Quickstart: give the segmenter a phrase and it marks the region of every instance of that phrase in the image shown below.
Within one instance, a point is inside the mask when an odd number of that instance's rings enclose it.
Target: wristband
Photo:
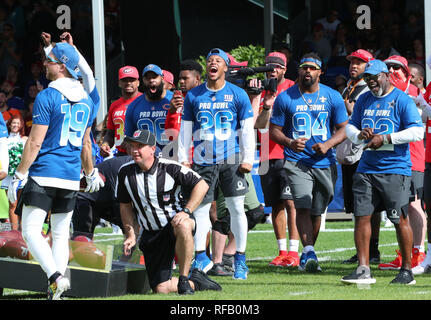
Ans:
[[[265,104],[263,107],[264,110],[268,111],[272,108],[270,107],[265,107]]]
[[[24,180],[26,176],[25,174],[21,174],[20,172],[16,171],[15,172],[16,179],[17,178],[20,180]]]
[[[383,137],[383,142],[384,146],[385,144],[389,144],[389,142],[386,134],[384,134]]]
[[[184,208],[183,211],[184,212],[188,214],[188,215],[192,215],[192,213],[188,208]]]

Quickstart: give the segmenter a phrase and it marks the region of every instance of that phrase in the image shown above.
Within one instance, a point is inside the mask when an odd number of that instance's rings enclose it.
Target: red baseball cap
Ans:
[[[135,67],[131,66],[125,66],[119,69],[119,80],[129,77],[132,78],[139,79],[139,73],[137,69]]]
[[[162,70],[163,76],[164,81],[165,81],[173,86],[175,86],[174,83],[174,77],[172,73],[166,70]]]
[[[407,59],[401,56],[395,55],[393,55],[384,60],[384,63],[388,65],[391,64],[393,64],[400,65],[409,75],[410,73],[408,66],[408,62]]]
[[[226,53],[230,61],[230,64],[228,65],[235,66],[246,66],[248,65],[248,61],[246,61],[240,62],[236,61],[234,57],[228,53]]]
[[[365,50],[361,49],[358,49],[346,57],[347,60],[351,61],[352,58],[356,58],[365,61],[363,62],[368,62],[375,59],[374,58],[373,55],[369,52]]]
[[[280,52],[271,52],[266,56],[265,61],[266,64],[277,64],[283,66],[281,67],[286,67],[287,61],[286,55]]]

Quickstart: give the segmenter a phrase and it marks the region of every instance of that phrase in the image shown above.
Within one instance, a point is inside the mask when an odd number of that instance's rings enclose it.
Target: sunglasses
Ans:
[[[387,67],[389,69],[398,70],[402,68],[402,66],[395,64],[388,64]]]
[[[370,81],[376,81],[377,83],[378,78],[379,80],[380,74],[374,75],[368,74],[363,77],[364,81],[368,83]]]
[[[60,64],[63,63],[59,61],[52,58],[53,57],[47,56],[46,57],[46,61],[54,63]]]
[[[303,64],[298,67],[301,68],[305,70],[305,69],[309,69],[314,71],[315,70],[320,70],[320,68],[319,67],[314,65]]]

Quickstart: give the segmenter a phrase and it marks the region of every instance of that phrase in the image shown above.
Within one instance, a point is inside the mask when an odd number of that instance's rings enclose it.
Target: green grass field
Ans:
[[[220,292],[196,292],[194,296],[162,295],[157,294],[135,295],[129,295],[96,299],[99,300],[219,300],[385,300],[431,300],[431,274],[416,276],[417,285],[409,286],[388,285],[395,276],[397,271],[379,271],[376,264],[371,266],[372,272],[377,281],[374,285],[362,287],[342,284],[340,279],[354,269],[355,265],[347,265],[340,263],[355,253],[353,238],[353,222],[334,222],[326,221],[326,230],[321,231],[315,248],[322,269],[322,273],[312,274],[301,272],[296,269],[288,269],[271,267],[267,265],[277,253],[276,243],[271,224],[259,224],[248,235],[247,257],[250,273],[247,280],[241,281],[225,277],[213,277],[224,289]],[[394,228],[381,227],[379,249],[381,253],[381,260],[385,262],[394,260],[397,244]],[[10,289],[5,289],[2,299],[45,299],[44,295]],[[101,241],[120,244],[122,237],[109,234],[110,229],[102,228],[97,231],[105,234],[96,237],[97,241]],[[87,300],[97,300],[93,298]],[[75,298],[66,298],[70,300]]]

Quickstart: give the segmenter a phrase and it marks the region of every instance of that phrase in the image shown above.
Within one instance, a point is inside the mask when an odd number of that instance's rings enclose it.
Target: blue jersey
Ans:
[[[360,130],[368,127],[373,128],[374,133],[379,134],[389,134],[400,131],[415,126],[423,126],[421,118],[414,101],[406,94],[395,87],[390,93],[383,97],[374,97],[371,92],[364,93],[357,101],[351,118],[349,123],[353,125]],[[376,150],[365,150],[362,155],[356,172],[364,173],[386,173],[399,174],[409,176],[411,175],[411,162],[409,148],[409,143],[395,145],[391,144],[384,145]]]
[[[166,91],[166,94],[164,98],[158,101],[151,101],[147,100],[145,94],[138,97],[128,105],[125,117],[125,127],[124,132],[126,136],[132,137],[135,130],[147,130],[152,132],[156,136],[157,146],[161,151],[165,145],[169,143],[169,140],[164,133],[165,129],[165,121],[170,102],[173,96],[173,91]]]
[[[75,190],[79,190],[79,184],[81,168],[81,153],[83,137],[93,118],[94,106],[92,100],[88,97],[78,102],[74,103],[69,101],[56,89],[49,87],[38,94],[35,100],[33,108],[33,124],[48,126],[47,132],[38,155],[29,170],[29,176],[33,177],[40,185]]]
[[[1,113],[0,114],[0,138],[7,138],[9,135],[6,124],[3,117]]]
[[[100,106],[100,97],[98,93],[97,87],[95,86],[93,90],[89,94],[89,96],[93,102],[94,107],[93,110],[92,114],[92,118],[90,121],[90,125],[92,125],[94,121],[97,117],[98,110]],[[99,147],[96,142],[94,138],[93,132],[91,130],[90,134],[90,138],[92,143],[92,154],[93,158],[96,158],[97,152],[99,151]]]
[[[254,116],[249,98],[245,91],[239,87],[231,83],[226,81],[224,87],[218,91],[214,91],[207,88],[206,83],[194,88],[187,93],[184,103],[183,120],[193,121],[193,136],[194,148],[193,161],[198,164],[203,165],[211,165],[222,162],[234,155],[240,152],[238,134],[238,132],[241,127],[241,121]]]
[[[323,84],[319,84],[319,90],[312,94],[301,93],[297,84],[278,95],[274,103],[273,112],[270,122],[283,128],[283,132],[289,139],[307,138],[306,146],[303,152],[298,153],[287,147],[284,148],[284,155],[287,160],[296,162],[300,161],[309,167],[322,168],[326,168],[335,163],[335,153],[333,149],[329,149],[325,155],[318,155],[311,147],[317,143],[322,143],[331,138],[335,125],[340,124],[348,120],[348,117],[344,103],[340,93]]]

